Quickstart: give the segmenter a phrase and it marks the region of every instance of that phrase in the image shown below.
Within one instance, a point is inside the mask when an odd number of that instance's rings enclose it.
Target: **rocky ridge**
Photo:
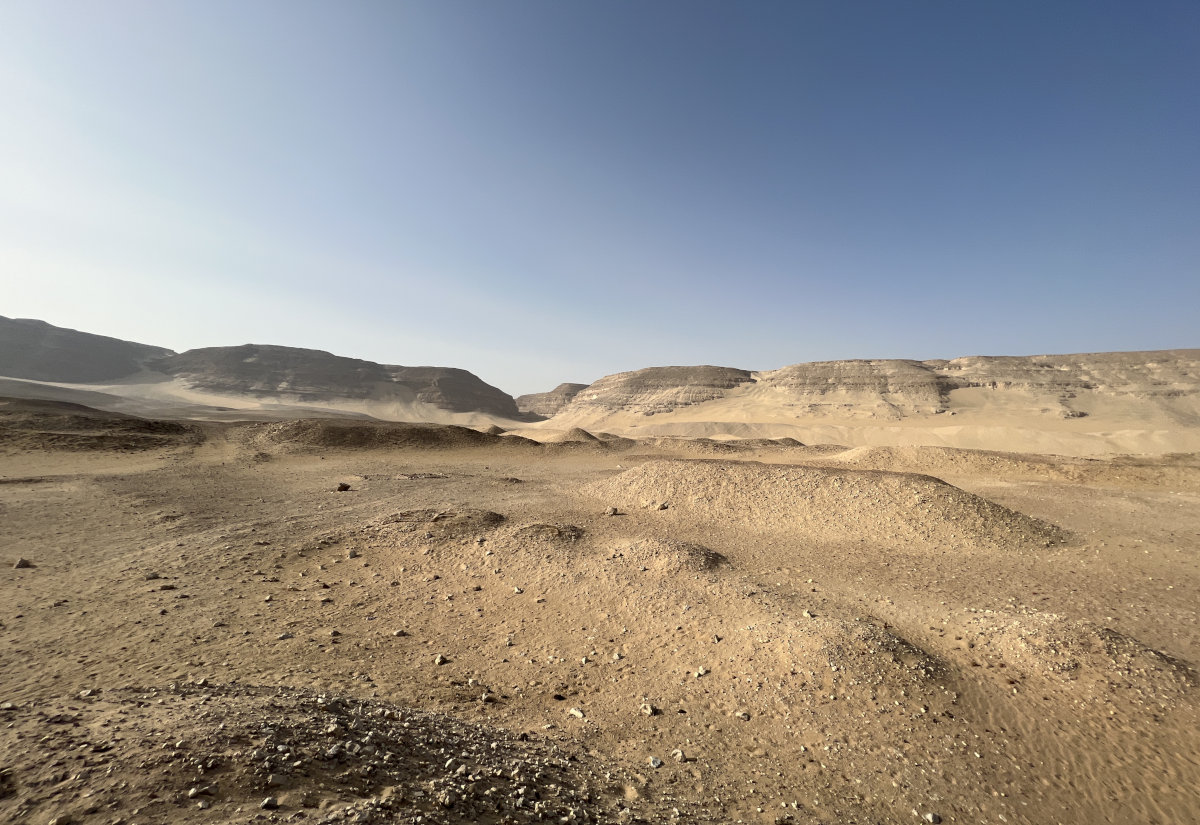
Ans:
[[[516,405],[521,412],[546,417],[553,416],[570,403],[581,390],[585,389],[589,385],[574,383],[561,383],[551,392],[527,394],[519,396],[515,399]]]

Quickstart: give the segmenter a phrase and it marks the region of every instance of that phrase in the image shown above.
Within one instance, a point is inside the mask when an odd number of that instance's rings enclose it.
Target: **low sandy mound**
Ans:
[[[455,717],[357,697],[333,696],[292,688],[199,683],[177,683],[169,689],[123,689],[99,692],[87,698],[0,709],[0,742],[7,756],[0,777],[0,818],[7,822],[142,821],[149,811],[153,821],[188,822],[298,819],[316,823],[434,822],[603,822],[618,801],[656,822],[667,816],[649,803],[623,800],[623,773],[536,737],[465,722]],[[60,781],[70,773],[84,778],[98,770],[120,779],[98,780],[83,799],[76,784]],[[474,686],[470,700],[499,701],[501,690]],[[555,791],[540,793],[536,807],[525,799],[532,784]],[[37,750],[19,744],[37,739],[42,745]],[[50,765],[44,753],[53,752],[58,760]]]
[[[1167,460],[1126,457],[1110,459],[1063,457],[927,446],[904,447],[860,447],[814,459],[826,465],[852,468],[918,472],[941,476],[965,476],[1030,481],[1064,481],[1118,484],[1125,487],[1171,485],[1178,489],[1197,489],[1200,485],[1200,467],[1192,454],[1178,454]]]
[[[20,399],[0,399],[0,445],[25,449],[100,450],[134,451],[197,444],[205,439],[199,427],[178,422],[153,420],[98,410],[74,403]]]
[[[488,435],[503,435],[506,431],[505,429],[497,425],[493,424],[482,431]]]
[[[609,547],[609,560],[623,561],[628,565],[665,574],[709,572],[729,562],[723,555],[699,544],[643,538],[613,542]]]
[[[516,539],[526,542],[535,542],[543,544],[573,544],[583,537],[584,531],[577,526],[568,524],[556,524],[536,523],[522,526],[515,531],[513,535]]]
[[[806,446],[794,438],[767,439],[759,438],[720,440],[708,438],[662,437],[639,438],[637,442],[640,446],[661,450],[668,450],[696,455],[729,455],[763,451],[781,451]]]
[[[1057,457],[1053,458],[992,451],[926,446],[909,446],[905,447],[857,447],[824,459],[832,464],[865,469],[916,472],[931,474],[960,474],[1032,478],[1062,478],[1069,474],[1073,465],[1084,463]]]
[[[596,436],[581,428],[575,427],[561,433],[557,433],[550,435],[543,439],[543,443],[595,443],[601,440]]]
[[[251,444],[261,447],[278,447],[295,449],[316,448],[436,448],[483,447],[505,444],[534,443],[524,439],[506,437],[502,440],[496,436],[461,426],[421,423],[382,423],[319,419],[249,425],[245,437]]]
[[[1103,701],[1115,691],[1133,690],[1152,701],[1170,701],[1196,686],[1196,673],[1187,665],[1122,634],[1087,621],[1075,620],[1051,613],[1020,614],[979,612],[971,614],[959,629],[969,649],[975,665],[1000,668],[1012,685],[1032,676],[1043,684],[1069,686],[1074,699],[1084,701]]]
[[[1065,541],[1067,535],[1058,527],[1001,506],[935,478],[923,475],[708,460],[652,461],[583,488],[583,492],[611,506],[664,508],[686,519],[744,525],[747,530],[762,532],[784,531],[797,538],[823,542],[870,541],[896,542],[987,543],[1008,546],[1044,546]]]
[[[394,526],[403,532],[419,532],[424,539],[445,539],[477,534],[494,529],[505,521],[505,516],[491,511],[472,508],[448,508],[442,509],[427,508],[394,513],[379,519],[376,524],[382,526]]]

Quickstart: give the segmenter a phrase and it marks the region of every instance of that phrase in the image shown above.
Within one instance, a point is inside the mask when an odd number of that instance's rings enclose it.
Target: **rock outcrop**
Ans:
[[[856,407],[892,413],[896,415],[941,413],[946,409],[950,391],[967,384],[941,374],[923,361],[889,360],[851,360],[801,363],[758,375],[760,385],[777,389],[787,396],[789,405],[806,407],[806,413],[836,412],[840,409]]]
[[[527,394],[516,397],[515,401],[518,409],[523,413],[545,417],[550,417],[556,414],[569,404],[581,390],[585,389],[589,385],[574,383],[562,383],[550,392]]]
[[[680,367],[679,366],[649,368],[606,376],[579,392],[571,403],[561,411],[567,415],[590,409],[613,411],[621,410],[649,416],[720,398],[728,390],[753,380],[750,371],[726,367],[706,366]]]

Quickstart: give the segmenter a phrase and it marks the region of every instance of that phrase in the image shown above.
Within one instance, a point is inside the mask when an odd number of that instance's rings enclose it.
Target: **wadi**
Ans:
[[[654,366],[515,398],[460,368],[386,365],[317,351],[250,344],[179,352],[23,320],[0,319],[0,821],[18,823],[408,822],[983,823],[1189,823],[1200,810],[1200,350],[810,362],[768,371],[716,366]]]

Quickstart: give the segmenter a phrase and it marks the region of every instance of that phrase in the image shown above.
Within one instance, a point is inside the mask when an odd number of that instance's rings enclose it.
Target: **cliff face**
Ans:
[[[926,363],[908,360],[848,360],[797,364],[757,375],[760,385],[774,389],[787,399],[786,404],[814,414],[832,413],[849,408],[859,408],[894,416],[941,413],[947,409],[950,391],[966,385],[933,369]]]
[[[511,397],[465,370],[442,367],[403,367],[338,356],[323,351],[264,345],[196,349],[153,362],[150,367],[171,376],[182,378],[189,387],[218,394],[265,396],[281,395],[294,396],[304,402],[351,400],[389,400],[397,397],[416,400],[451,412],[482,412],[507,418],[516,418],[520,415]]]
[[[972,356],[943,361],[924,362],[944,376],[964,385],[1057,394],[1084,391],[1115,395],[1149,397],[1176,397],[1196,394],[1200,388],[1200,350],[1168,350],[1159,351],[1100,353],[1019,357],[1003,356]]]
[[[93,383],[119,379],[138,372],[147,361],[173,354],[171,350],[54,326],[42,321],[29,319],[11,319],[0,316],[0,376],[38,381],[73,383]]]
[[[753,380],[749,371],[725,367],[705,366],[687,367],[655,367],[607,376],[578,392],[571,403],[560,411],[563,415],[575,415],[583,413],[624,411],[649,416],[703,403],[723,396],[728,390]]]
[[[574,399],[576,395],[589,385],[574,383],[562,383],[553,390],[545,393],[535,393],[518,396],[515,400],[517,407],[522,413],[546,417],[550,417],[556,414]]]

